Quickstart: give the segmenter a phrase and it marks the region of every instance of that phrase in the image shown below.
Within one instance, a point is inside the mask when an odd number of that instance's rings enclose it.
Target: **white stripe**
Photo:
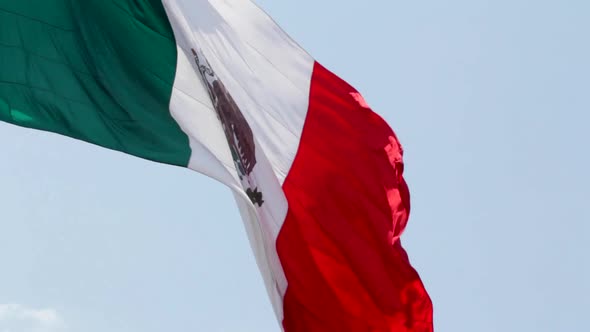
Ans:
[[[282,299],[288,286],[276,250],[276,240],[287,213],[287,202],[281,187],[296,155],[307,111],[311,77],[315,61],[282,31],[262,10],[248,0],[163,0],[178,45],[178,65],[170,107],[172,115],[189,137],[192,151],[189,168],[208,175],[222,182],[234,190],[249,239],[278,319],[282,322]],[[239,107],[253,131],[256,142],[256,165],[247,181],[253,181],[263,194],[265,202],[261,207],[254,206],[245,194],[221,125],[194,61],[191,49],[200,49]]]

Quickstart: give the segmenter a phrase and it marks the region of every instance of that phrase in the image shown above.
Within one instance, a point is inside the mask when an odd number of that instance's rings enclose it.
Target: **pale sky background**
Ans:
[[[431,1],[363,0],[305,0],[281,1],[261,0],[257,1],[293,37],[317,59],[359,89],[371,106],[393,126],[405,147],[406,175],[414,199],[411,219],[403,241],[434,302],[436,332],[539,332],[586,331],[590,297],[590,209],[587,201],[590,197],[590,2],[586,0],[462,0]],[[58,136],[0,124],[0,332],[134,332],[197,331],[268,332],[279,331],[229,189],[203,176],[184,169],[156,164]]]

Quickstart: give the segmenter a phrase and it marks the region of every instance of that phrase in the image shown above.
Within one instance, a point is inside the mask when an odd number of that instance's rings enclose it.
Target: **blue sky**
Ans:
[[[365,0],[361,1],[311,0],[281,1],[259,0],[259,4],[271,14],[287,32],[322,63],[358,88],[372,107],[394,127],[406,150],[406,176],[412,192],[412,215],[403,241],[435,304],[435,329],[440,332],[555,331],[583,331],[590,302],[590,214],[586,201],[590,196],[589,156],[590,94],[590,1],[475,0],[424,1]],[[187,170],[152,163],[62,137],[0,124],[0,332],[279,331],[229,190],[205,177]]]

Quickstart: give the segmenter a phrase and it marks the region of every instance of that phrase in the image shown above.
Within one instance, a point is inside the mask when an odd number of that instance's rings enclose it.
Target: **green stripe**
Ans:
[[[173,34],[160,0],[0,0],[0,120],[21,126],[54,132],[155,161],[183,166],[187,166],[190,155],[188,138],[169,114],[169,105],[176,68],[176,46]]]

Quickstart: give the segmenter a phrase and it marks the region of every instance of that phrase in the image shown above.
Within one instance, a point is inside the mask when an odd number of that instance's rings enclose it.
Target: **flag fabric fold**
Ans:
[[[399,240],[408,220],[410,208],[409,190],[403,178],[403,151],[395,134],[385,122],[371,110],[358,91],[318,63],[250,0],[36,0],[26,1],[0,0],[0,120],[16,125],[54,132],[157,162],[186,167],[214,178],[232,188],[273,308],[285,331],[432,331],[432,303]]]

